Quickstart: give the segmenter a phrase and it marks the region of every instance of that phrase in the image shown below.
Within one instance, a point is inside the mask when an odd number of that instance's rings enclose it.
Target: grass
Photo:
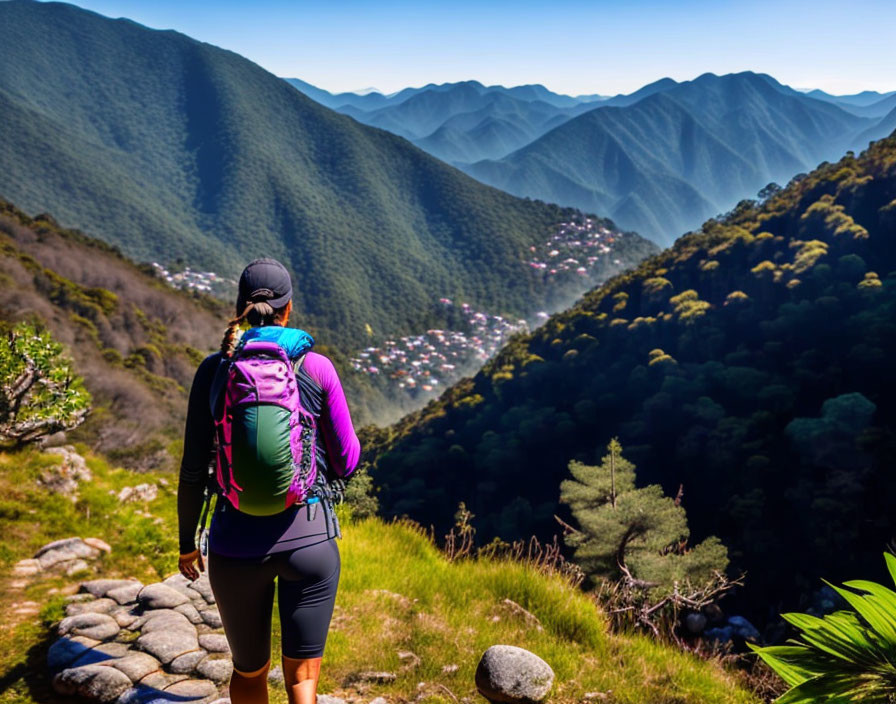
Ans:
[[[557,675],[551,702],[579,702],[587,692],[605,692],[604,702],[653,704],[746,703],[758,701],[735,684],[735,678],[715,663],[705,662],[639,636],[610,634],[604,617],[589,597],[557,576],[544,575],[515,562],[487,560],[447,561],[424,531],[413,525],[368,519],[344,522],[345,536],[340,545],[343,566],[339,595],[327,647],[320,691],[347,694],[359,686],[365,699],[383,695],[391,701],[421,697],[421,701],[449,703],[476,695],[473,678],[478,658],[488,646],[500,643],[522,646],[538,654],[552,666]],[[95,576],[135,576],[144,581],[161,579],[176,569],[175,483],[170,475],[129,473],[87,453],[94,480],[81,488],[78,503],[51,494],[36,483],[40,473],[59,458],[34,451],[0,454],[0,554],[4,570],[0,607],[6,614],[14,601],[31,600],[43,605],[39,616],[4,619],[0,626],[0,703],[57,701],[45,678],[45,655],[53,622],[61,617],[64,595],[79,578],[56,577],[30,583],[23,591],[10,589],[10,567],[50,540],[74,535],[102,537],[113,546],[112,553],[98,560]],[[170,483],[150,505],[120,505],[112,494],[124,486],[164,478]],[[396,672],[396,681],[386,684],[353,685],[359,671]],[[508,598],[537,618],[542,630],[518,610],[503,603]],[[398,655],[407,650],[420,660],[412,667]],[[285,703],[285,693],[272,689],[272,702]],[[278,653],[279,636],[275,610],[273,648]]]

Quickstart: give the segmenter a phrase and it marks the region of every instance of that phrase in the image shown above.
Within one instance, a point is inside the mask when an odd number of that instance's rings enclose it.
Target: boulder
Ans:
[[[95,559],[99,554],[98,550],[88,545],[79,537],[74,537],[51,542],[40,548],[34,556],[38,561],[42,570],[47,570],[63,563],[86,559]]]
[[[79,667],[85,665],[100,664],[104,664],[127,655],[129,651],[127,644],[113,642],[105,642],[97,645],[90,649],[85,651],[78,659],[71,663],[69,667]]]
[[[84,613],[98,613],[109,614],[117,605],[115,601],[107,598],[102,598],[83,602],[74,602],[67,605],[65,610],[66,616],[73,616]]]
[[[80,583],[80,591],[88,593],[96,597],[101,597],[105,596],[107,592],[117,588],[132,585],[135,580],[121,579],[99,579]]]
[[[203,679],[188,679],[176,683],[165,688],[166,694],[174,695],[182,700],[186,699],[193,700],[205,699],[217,696],[218,692],[217,686],[209,680]]]
[[[479,662],[475,675],[475,682],[478,690],[488,701],[510,704],[532,704],[543,701],[547,696],[553,684],[554,672],[546,662],[533,653],[522,648],[508,645],[495,645],[486,650]]]
[[[202,660],[206,658],[208,654],[204,649],[199,649],[182,655],[172,660],[168,667],[171,673],[178,674],[188,674],[194,671]]]
[[[318,694],[316,698],[316,704],[346,704],[346,701],[343,699],[332,695],[324,694]]]
[[[228,656],[222,655],[211,655],[202,660],[196,668],[196,673],[219,685],[227,683],[230,679],[233,669],[233,665],[231,660]]]
[[[144,585],[140,582],[135,580],[130,583],[110,590],[106,592],[106,596],[111,599],[122,605],[136,601],[139,593]]]
[[[56,673],[67,667],[76,660],[83,656],[85,652],[100,644],[99,641],[81,636],[64,636],[52,644],[48,650],[47,659],[49,669],[51,673]]]
[[[190,623],[195,624],[203,623],[203,619],[199,612],[193,604],[188,603],[178,606],[173,610],[185,616]]]
[[[112,549],[110,545],[106,542],[98,538],[92,537],[88,538],[84,538],[84,543],[91,547],[95,548],[100,551],[104,553],[110,553]]]
[[[207,603],[211,604],[215,603],[215,599],[209,581],[207,572],[200,575],[198,579],[190,583],[190,588],[196,591],[204,598]]]
[[[136,641],[137,647],[155,657],[163,664],[167,664],[179,656],[194,650],[198,650],[199,646],[195,632],[191,634],[178,631],[166,630],[142,634]]]
[[[120,503],[135,502],[149,502],[155,500],[158,496],[158,487],[156,484],[142,483],[135,486],[130,486],[122,488],[117,495],[117,499]]]
[[[229,653],[230,649],[225,635],[221,634],[200,634],[198,638],[200,646],[211,653]]]
[[[87,612],[64,618],[58,626],[58,634],[65,635],[83,636],[99,641],[107,640],[117,636],[120,628],[117,622],[110,615],[102,613]]]
[[[67,576],[73,576],[91,569],[89,565],[83,558],[71,561],[66,561],[63,565],[59,565],[65,567],[65,572]]]
[[[212,628],[222,628],[223,624],[219,612],[217,608],[211,608],[200,611],[200,615],[203,621]]]
[[[693,634],[699,634],[705,629],[707,622],[706,616],[699,612],[694,612],[687,615],[685,619],[685,624],[688,631]]]
[[[180,592],[168,585],[161,583],[156,583],[145,586],[138,593],[138,600],[143,607],[150,609],[170,609],[188,602],[189,598]]]
[[[161,670],[161,664],[157,659],[146,653],[135,651],[131,651],[124,657],[104,663],[121,671],[133,682],[137,682],[151,673]]]
[[[141,629],[143,634],[151,633],[161,631],[167,631],[184,633],[189,634],[195,639],[197,635],[196,629],[183,614],[168,609],[147,612],[144,616],[144,622]]]
[[[52,684],[55,691],[64,695],[75,695],[101,702],[113,702],[122,694],[131,687],[131,680],[123,673],[115,668],[98,665],[87,665],[79,667],[64,669],[53,678]]]

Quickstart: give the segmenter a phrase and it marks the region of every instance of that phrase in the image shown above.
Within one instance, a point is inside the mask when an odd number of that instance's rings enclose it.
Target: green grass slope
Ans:
[[[783,182],[823,160],[837,157],[849,148],[867,146],[867,137],[858,133],[871,128],[877,120],[854,115],[836,106],[792,91],[768,76],[748,72],[723,76],[706,74],[690,82],[668,84],[639,101],[619,107],[598,107],[564,124],[503,159],[464,166],[469,174],[517,195],[533,197],[607,213],[624,227],[633,228],[662,244],[670,244],[676,236],[757,191],[771,181]],[[661,198],[643,198],[634,205],[630,198],[640,195],[645,185],[661,180]],[[888,133],[879,128],[871,135],[878,138]]]
[[[568,214],[557,207],[518,199],[479,183],[387,132],[369,128],[313,102],[285,82],[240,56],[170,31],[153,31],[127,20],[112,20],[63,3],[0,2],[0,44],[5,48],[0,70],[0,194],[28,212],[52,212],[60,222],[92,232],[137,259],[178,259],[233,276],[252,256],[276,256],[288,264],[299,282],[295,304],[309,327],[327,330],[341,343],[358,339],[368,324],[380,334],[412,333],[423,326],[424,311],[440,296],[459,297],[491,310],[525,314],[538,309],[547,289],[543,279],[521,268],[523,253]]]
[[[510,342],[474,379],[465,380],[382,435],[372,471],[385,512],[410,515],[444,529],[460,500],[477,516],[479,535],[512,538],[556,534],[559,488],[572,458],[593,465],[613,436],[618,436],[642,483],[660,483],[673,496],[681,485],[694,539],[717,534],[729,548],[734,569],[748,572],[742,607],[761,623],[783,608],[795,608],[821,577],[836,581],[856,572],[877,574],[880,550],[892,539],[891,513],[896,491],[891,475],[896,449],[896,373],[891,359],[896,339],[896,136],[874,143],[864,154],[825,164],[763,203],[745,202],[723,220],[711,220],[667,250],[593,291],[530,335]]]
[[[483,560],[449,563],[422,531],[411,526],[372,520],[346,522],[341,543],[342,577],[322,672],[321,693],[356,694],[347,683],[357,672],[386,670],[399,673],[395,682],[369,687],[363,697],[383,696],[439,704],[476,696],[473,677],[478,658],[487,647],[500,642],[528,648],[550,662],[557,675],[551,701],[563,704],[582,701],[586,692],[601,692],[619,704],[749,704],[757,700],[738,686],[735,677],[717,666],[641,637],[611,634],[595,602],[559,577],[543,574],[520,563]],[[67,701],[53,694],[46,679],[45,659],[51,625],[62,616],[63,596],[77,580],[60,577],[35,581],[22,588],[12,587],[8,568],[50,540],[74,535],[104,537],[112,546],[112,552],[100,560],[92,577],[134,576],[147,583],[176,572],[175,492],[173,485],[164,486],[151,503],[119,505],[110,492],[138,482],[134,476],[92,455],[87,458],[95,479],[82,487],[78,502],[50,495],[35,483],[40,474],[59,459],[31,451],[0,455],[0,563],[2,567],[0,606],[6,612],[15,603],[32,600],[44,606],[40,615],[4,618],[0,628],[0,702],[23,704]],[[543,626],[540,631],[501,604],[509,598],[533,614]],[[403,668],[397,653],[410,650],[421,659],[417,668]],[[272,702],[285,703],[285,693],[272,688]],[[157,483],[162,477],[149,472],[138,481]],[[275,623],[275,651],[279,646],[279,626]]]

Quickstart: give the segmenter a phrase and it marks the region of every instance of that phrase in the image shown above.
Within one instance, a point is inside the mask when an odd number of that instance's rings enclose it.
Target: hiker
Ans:
[[[360,448],[339,378],[330,359],[311,350],[313,339],[305,331],[286,327],[292,307],[292,284],[286,268],[274,259],[251,261],[240,277],[235,319],[230,321],[219,352],[207,357],[198,367],[190,394],[178,491],[180,573],[194,581],[205,568],[203,543],[207,540],[209,578],[234,661],[229,693],[233,704],[268,702],[267,678],[271,653],[271,621],[276,578],[282,637],[282,669],[290,704],[315,704],[321,662],[340,576],[339,529],[333,509],[334,490],[358,465]],[[211,493],[217,494],[210,529],[196,544],[197,525],[205,523]],[[237,339],[244,321],[252,327]],[[215,472],[209,474],[209,461],[215,456]]]

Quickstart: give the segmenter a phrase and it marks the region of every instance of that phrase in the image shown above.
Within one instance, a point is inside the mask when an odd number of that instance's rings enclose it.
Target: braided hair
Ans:
[[[288,304],[278,309],[274,309],[269,302],[260,297],[256,299],[249,300],[241,312],[229,322],[221,343],[221,353],[226,357],[230,357],[235,349],[237,332],[245,320],[252,327],[280,324],[284,323],[283,318]]]

